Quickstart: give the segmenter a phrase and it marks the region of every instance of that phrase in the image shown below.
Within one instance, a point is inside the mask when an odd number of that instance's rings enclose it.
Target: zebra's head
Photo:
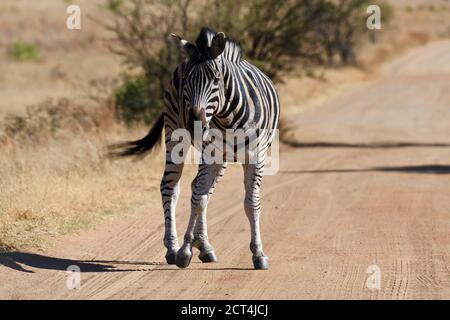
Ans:
[[[188,125],[193,131],[194,121],[198,121],[202,123],[203,137],[203,141],[208,134],[209,124],[212,118],[223,106],[225,99],[225,88],[223,76],[223,69],[221,55],[224,51],[226,42],[224,33],[214,33],[205,27],[200,34],[195,44],[182,39],[172,33],[173,38],[182,54],[186,57],[183,73],[183,102],[188,114]]]

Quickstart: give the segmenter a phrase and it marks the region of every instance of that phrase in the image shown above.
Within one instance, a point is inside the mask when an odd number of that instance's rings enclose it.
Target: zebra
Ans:
[[[263,250],[260,232],[260,219],[261,205],[260,192],[266,154],[269,147],[279,126],[280,104],[278,94],[271,80],[255,66],[244,59],[243,50],[240,44],[226,37],[223,32],[216,32],[204,26],[194,43],[183,39],[178,35],[170,34],[184,60],[175,69],[164,93],[164,109],[147,135],[142,139],[112,146],[112,154],[119,156],[141,155],[151,150],[158,142],[165,128],[165,167],[160,186],[165,222],[164,244],[167,250],[165,258],[168,264],[175,264],[182,269],[188,267],[191,261],[193,246],[199,250],[199,259],[205,263],[218,261],[215,251],[208,238],[207,229],[207,206],[216,185],[222,178],[226,169],[229,160],[210,164],[200,163],[196,177],[192,182],[191,213],[183,244],[179,246],[176,225],[175,211],[180,192],[180,179],[184,165],[183,161],[174,161],[172,152],[178,142],[171,139],[173,133],[178,129],[186,129],[193,135],[193,123],[200,123],[204,133],[213,128],[222,131],[244,130],[255,137],[257,147],[253,152],[253,162],[247,161],[243,163],[245,195],[244,208],[251,226],[251,237],[250,248],[255,269],[269,269],[269,260]],[[200,144],[203,148],[207,142],[204,134]]]

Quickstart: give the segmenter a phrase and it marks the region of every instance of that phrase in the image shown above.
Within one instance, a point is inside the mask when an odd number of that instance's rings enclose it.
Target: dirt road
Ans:
[[[305,299],[316,298],[361,299],[450,298],[450,54],[450,42],[440,42],[415,50],[383,68],[384,76],[375,82],[359,86],[337,99],[310,110],[290,121],[296,142],[281,149],[281,170],[278,175],[265,178],[263,189],[262,234],[266,252],[270,258],[271,269],[267,271],[253,271],[249,248],[249,227],[242,206],[243,196],[242,173],[239,167],[232,167],[214,194],[209,211],[210,239],[221,261],[214,264],[201,264],[196,258],[188,269],[182,270],[164,264],[163,221],[158,198],[135,210],[146,213],[113,218],[93,230],[61,238],[56,246],[45,252],[19,252],[0,256],[0,298],[127,299],[200,299],[204,298],[245,299]],[[185,229],[189,210],[188,181],[184,181],[178,212],[180,236]],[[81,289],[71,291],[66,288],[66,267],[77,264],[81,269]],[[366,286],[367,268],[380,271],[381,287],[371,290]]]

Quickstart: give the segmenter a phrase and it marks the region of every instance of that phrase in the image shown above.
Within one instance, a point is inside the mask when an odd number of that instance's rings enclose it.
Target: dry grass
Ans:
[[[6,143],[0,149],[0,249],[10,249],[33,245],[43,245],[42,239],[46,239],[45,235],[59,235],[95,225],[95,223],[112,214],[134,212],[130,210],[144,204],[146,199],[159,195],[158,187],[163,162],[160,152],[140,162],[120,161],[112,162],[104,157],[104,148],[109,142],[142,135],[141,131],[132,133],[126,132],[119,127],[111,127],[107,135],[79,129],[70,133],[64,129],[57,137],[35,145],[32,140],[14,144]]]
[[[88,148],[85,140],[77,140],[65,145],[53,144],[46,149],[37,151],[19,150],[0,159],[2,180],[0,184],[1,193],[0,202],[1,217],[0,222],[0,249],[10,249],[33,245],[42,245],[43,235],[58,235],[92,226],[98,221],[111,214],[133,212],[132,208],[142,205],[146,198],[156,193],[159,177],[151,174],[158,171],[148,170],[147,166],[154,166],[158,162],[150,161],[133,164],[133,170],[129,170],[130,163],[126,162],[110,164],[99,157],[95,144]]]
[[[33,245],[42,245],[43,235],[58,235],[92,226],[104,217],[112,214],[133,212],[132,208],[142,205],[146,198],[157,194],[156,189],[159,179],[156,175],[152,176],[151,172],[161,172],[148,170],[147,166],[155,166],[152,162],[133,163],[133,171],[124,166],[131,166],[128,162],[113,164],[98,159],[97,153],[91,149],[80,150],[87,141],[72,141],[68,147],[55,144],[37,152],[27,150],[0,160],[2,180],[0,184],[1,193],[0,202],[1,217],[0,222],[0,249],[10,249]],[[46,151],[45,158],[42,151]]]
[[[83,11],[82,31],[69,31],[64,28],[66,2],[54,0],[27,1],[13,0],[2,0],[0,4],[0,28],[2,32],[0,43],[0,85],[2,89],[0,96],[0,126],[3,130],[0,140],[0,250],[21,248],[33,245],[44,245],[49,238],[95,225],[103,219],[115,214],[133,214],[136,208],[159,196],[159,181],[163,166],[163,158],[160,151],[142,161],[134,162],[127,160],[111,162],[104,157],[104,147],[110,142],[140,137],[145,129],[129,132],[115,122],[105,102],[98,104],[81,98],[92,90],[92,80],[103,79],[107,82],[116,78],[122,69],[118,60],[104,48],[101,39],[108,36],[100,26],[87,19],[87,15],[93,15],[97,18],[107,18],[106,12],[98,6],[104,1],[78,0]],[[440,5],[446,1],[409,1],[390,1],[397,9],[391,25],[381,32],[376,43],[365,46],[360,57],[362,64],[368,68],[341,68],[318,71],[314,77],[299,78],[291,76],[280,89],[284,115],[299,112],[338,95],[357,84],[375,78],[378,65],[412,47],[450,35],[449,8]],[[39,62],[13,62],[7,54],[9,46],[16,41],[24,41],[37,44],[43,53]],[[187,169],[188,175],[193,175],[194,167]],[[54,99],[41,104],[48,97]],[[5,114],[15,114],[4,119]],[[27,110],[28,105],[37,106]]]

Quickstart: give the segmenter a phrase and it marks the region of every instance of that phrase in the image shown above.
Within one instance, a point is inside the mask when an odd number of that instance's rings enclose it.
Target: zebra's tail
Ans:
[[[158,117],[155,123],[149,131],[147,135],[139,140],[120,143],[115,144],[108,146],[108,156],[114,158],[132,156],[143,156],[147,153],[151,151],[158,146],[162,136],[162,132],[164,127],[164,115],[162,112]]]

